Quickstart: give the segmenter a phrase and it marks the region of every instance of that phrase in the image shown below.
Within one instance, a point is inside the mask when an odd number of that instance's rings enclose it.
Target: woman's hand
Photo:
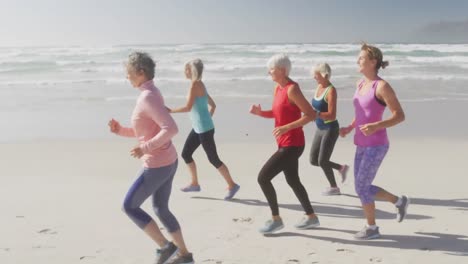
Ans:
[[[131,156],[135,158],[140,159],[144,154],[142,150],[139,146],[137,146],[133,148],[130,152]]]
[[[344,127],[340,128],[340,129],[339,133],[341,137],[346,137],[353,129],[353,127],[349,126],[348,127]]]
[[[279,126],[281,127],[276,127],[273,131],[273,135],[276,137],[278,137],[284,134],[288,131],[289,131],[289,128],[286,126]]]
[[[121,128],[121,126],[119,122],[113,119],[111,119],[108,123],[109,128],[110,126],[110,131],[113,133],[118,133],[118,132]]]
[[[260,116],[260,115],[262,111],[260,104],[256,105],[252,105],[249,112],[252,114]]]
[[[359,127],[362,132],[365,136],[368,136],[373,134],[379,129],[377,125],[378,124],[372,123],[367,123],[369,124],[362,125]]]

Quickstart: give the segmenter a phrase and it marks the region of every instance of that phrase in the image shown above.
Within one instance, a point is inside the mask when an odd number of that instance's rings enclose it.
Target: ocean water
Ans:
[[[292,61],[291,77],[300,83],[305,95],[310,98],[316,85],[309,72],[318,62],[328,62],[332,68],[332,81],[339,91],[339,104],[349,104],[355,89],[355,83],[359,78],[356,62],[360,46],[352,44],[262,44],[194,45],[145,45],[98,47],[0,47],[0,96],[1,140],[71,137],[98,137],[104,135],[103,123],[106,118],[116,116],[127,119],[137,94],[126,79],[124,62],[131,51],[144,51],[150,53],[157,62],[155,82],[169,102],[182,102],[190,83],[184,78],[184,62],[194,58],[201,58],[205,63],[204,80],[210,93],[216,100],[250,101],[269,101],[274,86],[267,73],[266,61],[275,53],[287,53]],[[430,102],[457,102],[461,105],[468,105],[468,45],[380,44],[385,60],[390,60],[390,66],[381,72],[381,76],[390,82],[403,103],[413,105]]]

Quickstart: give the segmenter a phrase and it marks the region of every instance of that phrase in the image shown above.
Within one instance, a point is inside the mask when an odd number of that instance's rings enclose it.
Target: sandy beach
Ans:
[[[242,187],[235,200],[228,202],[222,200],[226,186],[205,158],[203,152],[197,152],[195,156],[199,166],[202,192],[193,194],[182,193],[178,189],[188,182],[188,171],[182,163],[176,175],[171,203],[171,207],[181,223],[189,247],[198,263],[443,263],[463,263],[468,258],[468,233],[464,225],[468,220],[468,199],[466,192],[465,154],[468,147],[468,140],[424,138],[416,140],[395,139],[375,183],[395,193],[409,195],[412,201],[407,219],[401,223],[396,223],[394,207],[385,203],[377,203],[377,216],[383,238],[373,241],[355,241],[351,234],[363,227],[364,221],[358,200],[355,196],[351,172],[348,182],[342,186],[343,196],[326,197],[319,194],[326,186],[326,179],[318,168],[310,166],[307,160],[308,148],[300,159],[300,175],[321,222],[321,228],[303,231],[295,230],[293,226],[303,214],[299,204],[281,174],[273,182],[277,189],[281,214],[287,227],[275,235],[263,236],[256,231],[270,215],[269,208],[256,181],[256,176],[263,163],[275,149],[273,142],[241,143],[219,143],[220,154]],[[0,264],[47,263],[152,263],[154,246],[120,209],[125,194],[140,168],[140,162],[129,157],[128,151],[134,145],[131,140],[109,139],[100,141],[82,140],[2,143],[0,174],[3,178],[0,209],[2,213],[0,220],[2,238],[0,242]],[[349,138],[338,142],[333,160],[351,164],[355,148]],[[179,135],[174,143],[180,152],[183,136]],[[147,202],[144,208],[152,210]]]
[[[468,99],[468,1],[278,1],[150,0],[134,1],[58,0],[26,1],[17,0],[0,2],[0,175],[0,264],[155,264],[155,259],[202,264],[468,264]],[[179,158],[169,201],[170,210],[178,220],[188,253],[176,234],[180,255],[175,258],[175,249],[170,242],[161,249],[147,234],[161,245],[165,243],[150,220],[136,207],[149,190],[158,189],[156,203],[168,229],[179,235],[176,223],[166,209],[169,179],[165,169],[149,171],[133,188],[123,208],[126,195],[141,173],[143,162],[130,156],[152,155],[146,164],[154,169],[174,162],[174,149],[164,142],[177,131],[172,140]],[[324,166],[330,182],[321,168],[310,165],[309,156],[317,127],[348,127],[354,118],[363,131],[358,136],[357,144],[379,146],[366,151],[356,171],[358,190],[365,203],[369,227],[355,189],[354,161],[356,150],[354,132],[336,142],[330,162],[326,158],[337,130],[319,131],[316,142],[322,139],[318,161]],[[308,207],[308,219],[289,182],[306,208],[308,203],[296,174],[296,157],[303,143],[301,134],[290,130],[278,140],[281,146],[294,146],[275,156],[258,180],[260,170],[278,148],[274,137],[308,119],[313,111],[320,120],[304,125],[305,149],[299,160],[299,176],[321,225],[315,229],[297,230],[294,225],[311,226],[317,223]],[[212,161],[200,147],[194,154],[201,191],[187,193],[180,190],[191,182],[190,171],[180,154],[193,126]],[[398,203],[401,216],[407,201],[367,186],[386,148],[387,138],[376,129],[388,126],[390,147],[372,183],[397,196],[407,195],[410,199],[406,218],[399,224],[395,204],[377,201],[375,211],[377,232],[373,223],[372,195],[377,191],[379,196]],[[273,204],[270,176],[279,167],[288,173],[288,182],[282,172],[273,179],[283,230],[279,221],[266,225],[272,213],[262,188]],[[346,182],[334,171],[341,195],[323,196],[322,192],[337,193],[329,170],[343,164],[350,165]],[[153,211],[151,198],[140,207],[155,219],[167,239],[173,241]],[[193,133],[184,152],[185,160],[190,161],[190,149],[199,143]],[[121,130],[119,124],[128,128],[133,126],[136,138],[122,138],[110,132],[131,135],[132,130]],[[231,194],[241,185],[233,200],[223,200],[229,190],[227,183],[232,187]],[[211,113],[214,107],[214,139],[221,163],[213,146]],[[361,238],[378,238],[371,240],[356,240],[353,235],[362,230]],[[258,231],[262,226],[264,231],[278,231],[266,236]],[[177,129],[165,110],[171,112]],[[292,81],[299,85],[301,92],[291,85]]]
[[[262,119],[247,113],[250,105],[260,103],[265,110],[271,108],[273,83],[267,76],[265,62],[270,53],[283,51],[283,45],[197,46],[154,47],[150,50],[161,63],[156,82],[170,107],[183,106],[189,83],[182,78],[182,62],[196,54],[207,60],[206,85],[218,105],[214,119],[219,156],[227,165],[241,188],[234,201],[223,201],[226,190],[225,182],[208,161],[201,149],[194,156],[198,166],[202,192],[187,194],[178,190],[189,183],[188,171],[180,158],[171,196],[171,208],[181,224],[187,244],[197,264],[380,263],[468,263],[468,205],[466,157],[468,152],[468,127],[462,116],[467,110],[466,65],[460,64],[468,60],[468,46],[430,46],[422,45],[386,45],[396,62],[383,75],[395,88],[406,115],[405,122],[389,130],[391,146],[374,183],[397,195],[406,194],[411,198],[408,217],[401,223],[396,222],[394,205],[377,202],[377,221],[383,238],[372,241],[355,241],[352,236],[366,224],[354,189],[353,163],[355,148],[351,136],[338,140],[331,160],[351,165],[348,181],[341,186],[342,196],[327,197],[320,195],[328,184],[322,170],[309,164],[308,157],[316,124],[310,123],[305,127],[306,147],[300,161],[300,176],[321,223],[318,229],[298,231],[293,227],[303,216],[302,208],[281,174],[273,180],[277,193],[285,228],[275,235],[263,236],[257,231],[270,216],[270,210],[257,181],[258,171],[277,148],[272,134],[273,120]],[[16,55],[8,50],[0,52],[10,63],[3,64],[0,79],[0,180],[0,264],[88,264],[140,264],[153,262],[156,246],[121,210],[125,194],[141,169],[141,162],[128,154],[137,141],[118,137],[108,132],[107,121],[113,117],[127,126],[138,93],[126,80],[120,63],[128,53],[127,47],[102,50],[70,48],[57,57],[48,58],[57,52],[54,48],[24,49],[22,56],[37,62],[29,75],[23,72],[30,62],[17,63]],[[327,59],[335,70],[332,80],[338,91],[338,120],[342,126],[348,125],[354,114],[352,100],[358,75],[355,66],[358,45],[289,45],[293,58],[294,80],[298,80],[307,99],[311,98],[316,85],[309,72],[314,63]],[[180,155],[185,139],[191,128],[188,114],[174,114],[179,131],[173,141]],[[149,201],[143,207],[153,215]],[[24,73],[23,79],[16,80],[19,73]],[[229,51],[238,52],[228,58]]]

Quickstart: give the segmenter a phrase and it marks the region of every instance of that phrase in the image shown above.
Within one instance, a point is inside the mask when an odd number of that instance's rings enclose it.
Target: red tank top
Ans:
[[[283,89],[278,85],[275,90],[275,94],[272,109],[275,120],[275,128],[288,124],[297,120],[302,117],[302,113],[300,109],[295,105],[291,104],[288,97],[288,91],[295,83],[290,81]],[[284,134],[276,138],[279,147],[298,146],[305,146],[305,140],[304,133],[302,127],[298,127],[290,130]]]

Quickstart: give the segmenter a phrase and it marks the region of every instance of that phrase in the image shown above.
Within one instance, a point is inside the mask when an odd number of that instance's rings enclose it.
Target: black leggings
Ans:
[[[192,163],[194,161],[192,156],[195,151],[201,144],[206,153],[211,164],[216,168],[222,167],[223,163],[219,158],[217,152],[216,145],[214,141],[214,129],[208,131],[203,133],[198,134],[192,129],[190,133],[187,138],[182,151],[182,157],[186,164]]]
[[[331,156],[334,149],[334,147],[339,135],[339,126],[336,121],[329,129],[318,129],[316,130],[311,149],[310,156],[310,163],[315,166],[320,166],[323,170],[329,182],[332,187],[337,187],[336,181],[334,175],[333,169],[337,170],[341,169],[341,165],[330,161]]]
[[[273,216],[278,216],[279,212],[276,193],[274,188],[271,182],[274,177],[283,171],[286,178],[287,182],[293,190],[300,202],[307,215],[314,213],[306,190],[299,179],[298,170],[298,161],[304,150],[304,146],[299,147],[280,147],[270,158],[262,168],[258,176],[258,181],[271,209]]]

